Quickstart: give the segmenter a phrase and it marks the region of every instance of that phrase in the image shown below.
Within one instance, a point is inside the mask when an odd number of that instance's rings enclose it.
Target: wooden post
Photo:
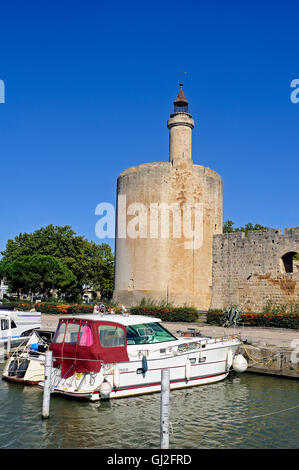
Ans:
[[[50,401],[51,383],[52,360],[52,351],[48,350],[46,353],[45,358],[45,371],[44,386],[43,395],[42,414],[42,418],[48,418],[49,416]]]
[[[161,397],[160,420],[160,445],[161,449],[169,449],[169,426],[170,404],[170,369],[162,369],[161,374]]]

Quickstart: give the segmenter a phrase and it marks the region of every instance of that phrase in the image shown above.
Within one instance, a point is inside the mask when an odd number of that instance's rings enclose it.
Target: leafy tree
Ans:
[[[35,254],[53,257],[57,259],[73,273],[76,278],[76,282],[68,292],[69,298],[75,298],[83,293],[85,288],[90,288],[94,290],[100,290],[105,297],[110,297],[113,291],[114,261],[110,246],[106,244],[99,245],[81,236],[76,235],[70,226],[56,226],[50,225],[41,228],[31,233],[22,233],[16,237],[7,241],[6,249],[1,253],[5,262],[11,262],[16,260],[22,256],[31,256]]]
[[[226,220],[228,221],[224,222],[223,229],[223,233],[230,233],[235,231],[234,227],[233,229],[234,222],[230,220]]]
[[[223,229],[223,233],[240,232],[245,232],[246,237],[249,231],[260,230],[266,230],[269,228],[258,224],[253,225],[252,223],[247,223],[244,227],[234,228],[235,223],[230,220],[226,220],[228,221],[224,222]]]
[[[12,261],[1,260],[0,270],[6,278],[8,283],[9,289],[14,292],[26,294],[39,293],[48,297],[53,287],[61,292],[66,292],[76,284],[76,278],[72,272],[58,259],[51,256],[39,255],[28,256],[23,255]]]

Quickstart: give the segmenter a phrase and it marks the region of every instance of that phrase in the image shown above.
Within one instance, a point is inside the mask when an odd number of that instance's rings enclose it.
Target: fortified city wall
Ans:
[[[299,252],[299,227],[285,228],[284,233],[277,229],[249,232],[246,238],[244,231],[218,235],[214,235],[213,240],[212,292],[211,303],[211,308],[221,309],[228,305],[240,304],[244,311],[249,311],[261,312],[269,300],[275,304],[287,304],[299,302],[299,275],[298,262],[293,260],[293,256]]]

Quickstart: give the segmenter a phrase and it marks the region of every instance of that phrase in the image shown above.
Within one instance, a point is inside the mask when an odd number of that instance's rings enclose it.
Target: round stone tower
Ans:
[[[210,304],[212,273],[212,249],[213,235],[222,233],[222,181],[220,176],[210,168],[192,164],[192,133],[194,122],[189,111],[189,104],[183,92],[183,84],[180,84],[180,91],[174,103],[174,110],[167,123],[169,131],[169,161],[145,164],[130,168],[121,173],[117,182],[117,209],[115,255],[115,273],[114,300],[128,306],[138,303],[143,298],[169,302],[178,305],[190,304],[201,310],[207,310]]]

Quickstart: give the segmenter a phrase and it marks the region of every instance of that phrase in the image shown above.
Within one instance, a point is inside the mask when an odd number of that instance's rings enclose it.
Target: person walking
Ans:
[[[95,314],[98,314],[99,312],[99,308],[98,303],[95,303],[93,310],[94,315]]]
[[[121,312],[124,316],[128,316],[129,315],[128,311],[124,305],[121,305]]]
[[[100,312],[103,316],[106,312],[106,309],[104,304],[102,302],[100,305]]]

